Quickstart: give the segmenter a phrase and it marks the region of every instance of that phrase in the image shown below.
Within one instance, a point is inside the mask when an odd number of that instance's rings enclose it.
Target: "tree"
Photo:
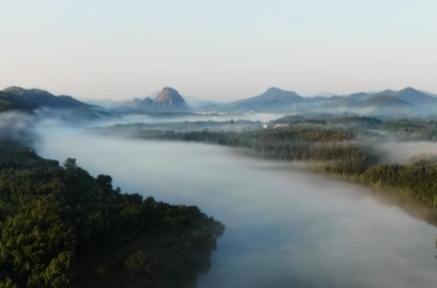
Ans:
[[[107,175],[102,175],[102,174],[97,176],[96,181],[97,184],[105,189],[112,189],[112,177]]]
[[[76,163],[76,159],[72,158],[69,158],[65,160],[64,165],[63,164],[64,169],[68,170],[72,170],[77,168],[78,167]]]

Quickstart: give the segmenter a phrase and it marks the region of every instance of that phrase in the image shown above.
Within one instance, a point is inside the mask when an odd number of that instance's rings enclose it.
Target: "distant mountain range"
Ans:
[[[135,97],[128,100],[119,101],[109,100],[108,99],[104,100],[95,100],[87,101],[88,104],[101,106],[106,108],[113,109],[118,109],[127,110],[131,109],[152,108],[149,104],[153,104],[150,100],[154,101],[157,97],[162,91],[157,91],[143,98]],[[210,105],[216,105],[217,103],[213,101],[205,100],[199,98],[188,96],[184,96],[180,95],[184,100],[187,105],[191,108],[203,108]],[[165,88],[166,89],[171,89],[177,92],[175,89],[169,87]],[[185,109],[188,107],[181,107]]]
[[[174,89],[169,87],[165,87],[152,99],[151,97],[147,97],[141,100],[141,99],[136,98],[131,101],[124,101],[120,103],[121,105],[116,109],[123,111],[134,110],[138,110],[152,112],[158,112],[162,111],[171,112],[185,112],[191,110],[187,103],[181,95]]]
[[[85,103],[70,96],[61,95],[56,96],[46,91],[37,89],[25,89],[18,87],[10,87],[0,92],[0,109],[31,110],[47,108],[52,110],[68,109],[82,114],[82,117],[92,118],[106,116],[117,111],[123,113],[148,112],[191,112],[202,111],[241,112],[281,113],[302,114],[311,112],[336,113],[350,112],[370,116],[399,117],[411,117],[427,115],[434,115],[437,110],[437,97],[432,93],[421,91],[408,87],[399,91],[387,90],[376,92],[361,92],[348,95],[331,95],[325,94],[312,97],[304,97],[292,91],[288,91],[273,87],[268,89],[260,95],[228,103],[218,103],[180,95],[178,91],[170,87],[165,87],[160,91],[142,99],[138,98],[122,101],[97,101]]]
[[[292,91],[288,91],[273,87],[268,89],[262,94],[252,97],[228,103],[218,103],[210,101],[199,101],[195,104],[185,102],[182,107],[184,111],[204,111],[239,112],[290,113],[322,112],[333,113],[349,112],[373,116],[378,115],[382,115],[390,117],[417,116],[434,113],[437,108],[437,98],[430,93],[417,90],[413,88],[409,87],[399,91],[387,90],[376,92],[361,92],[348,95],[332,95],[325,93],[312,97],[304,97]],[[181,110],[177,101],[174,103],[167,98],[165,104],[156,105],[156,100],[160,96],[156,92],[154,99],[147,97],[142,100],[138,99],[120,102],[120,105],[115,109],[122,110],[132,110],[157,111],[167,110],[172,111]],[[159,93],[162,94],[165,89],[171,89],[172,93],[177,96],[178,101],[182,103],[179,97],[183,98],[177,91],[171,88],[165,88]]]
[[[325,112],[336,113],[346,111],[369,115],[404,116],[417,116],[425,114],[435,114],[437,107],[437,97],[430,93],[421,91],[409,87],[399,91],[387,90],[374,93],[363,92],[339,96],[338,95],[328,96],[303,97],[292,91],[287,91],[276,88],[270,88],[263,93],[253,97],[233,102],[227,104],[226,110],[246,112],[248,111],[259,112],[277,112],[286,113]]]
[[[291,91],[287,91],[283,90],[273,87],[261,94],[253,97],[229,103],[229,108],[233,110],[254,111],[270,111],[288,109],[292,108],[296,104],[304,102],[307,100],[312,99],[300,96],[296,93]]]

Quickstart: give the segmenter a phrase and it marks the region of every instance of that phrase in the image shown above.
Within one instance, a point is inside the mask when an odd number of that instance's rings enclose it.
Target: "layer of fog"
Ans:
[[[218,241],[218,251],[214,253],[212,270],[200,278],[199,287],[217,288],[254,287],[434,287],[437,282],[435,251],[435,228],[422,221],[413,218],[398,208],[381,204],[369,196],[368,190],[358,186],[303,172],[283,163],[257,160],[239,155],[230,149],[208,145],[185,143],[109,139],[80,136],[80,130],[50,128],[40,129],[45,141],[39,152],[42,156],[63,161],[68,157],[76,158],[79,165],[96,175],[102,173],[112,175],[115,186],[120,186],[125,192],[136,192],[175,204],[198,205],[203,211],[226,224],[225,235]]]
[[[8,139],[14,141],[27,142],[31,140],[41,140],[39,136],[34,130],[35,126],[35,117],[31,114],[27,114],[11,111],[13,112],[6,112],[0,113],[0,139]]]
[[[422,156],[423,157],[428,157],[437,156],[437,143],[433,142],[386,142],[384,143],[374,144],[381,157],[382,163],[401,163],[406,161],[414,157]]]
[[[208,121],[210,120],[215,121],[246,120],[267,122],[276,119],[283,117],[286,114],[252,113],[241,113],[243,114],[234,115],[230,114],[224,115],[204,115],[182,114],[161,114],[153,115],[141,114],[125,115],[120,119],[112,119],[104,121],[98,125],[100,126],[104,125],[107,126],[117,124],[142,123],[162,123],[166,122],[189,121]]]

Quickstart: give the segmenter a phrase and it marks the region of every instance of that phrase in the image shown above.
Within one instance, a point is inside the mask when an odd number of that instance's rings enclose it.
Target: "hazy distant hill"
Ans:
[[[259,104],[272,102],[277,101],[283,103],[292,103],[304,101],[304,97],[300,96],[296,93],[292,91],[281,90],[281,89],[274,87],[268,89],[263,93],[259,95],[249,98],[241,100],[231,103],[231,105],[239,104],[244,103],[255,103]]]
[[[409,87],[395,93],[393,96],[399,99],[410,103],[416,105],[420,105],[437,104],[437,98],[431,96],[423,92],[422,92],[410,87]]]
[[[187,108],[187,104],[186,102],[180,94],[175,89],[168,87],[162,89],[162,91],[158,94],[154,100],[154,104],[163,108],[183,108],[181,109]]]
[[[84,103],[70,96],[60,95],[61,96],[56,96],[46,91],[38,89],[26,89],[19,87],[9,87],[0,92],[0,111],[18,110],[21,111],[37,111],[40,116],[45,117],[57,118],[57,119],[70,121],[81,120],[96,120],[109,117],[115,117],[114,114],[101,107]]]
[[[351,103],[348,107],[355,108],[360,108],[379,107],[400,107],[404,108],[413,106],[412,105],[412,104],[405,101],[401,100],[396,97],[392,96],[387,96],[381,95],[383,96],[378,96],[368,99],[361,101],[356,101],[355,103]]]
[[[191,110],[184,98],[180,95],[178,91],[173,88],[165,87],[158,93],[154,99],[147,97],[141,100],[142,99],[135,98],[134,100],[128,101],[119,102],[119,106],[115,108],[123,111],[134,111],[157,112],[183,112]]]
[[[352,109],[357,109],[363,113],[360,114],[373,115],[379,115],[383,118],[390,116],[396,116],[400,117],[413,116],[418,115],[420,112],[416,106],[408,102],[401,100],[396,97],[392,96],[378,96],[365,100],[357,102],[349,107]],[[364,109],[369,109],[367,111]]]
[[[437,98],[432,96],[432,94],[427,92],[423,92],[410,87],[398,91],[386,90],[374,93],[364,93],[364,92],[352,94],[346,97],[359,101],[360,101],[378,97],[381,96],[387,96],[394,97],[400,100],[416,105],[433,104],[437,104]]]
[[[336,95],[334,93],[326,92],[323,92],[319,93],[313,96],[316,97],[331,97]]]
[[[257,96],[229,103],[226,108],[228,110],[263,112],[302,112],[307,113],[313,111],[337,113],[348,111],[365,115],[402,116],[415,116],[433,113],[437,107],[437,97],[433,97],[429,93],[420,91],[409,87],[399,91],[387,90],[379,92],[360,92],[344,96],[316,97],[303,97],[292,91],[287,91],[276,88],[271,88],[262,94]]]
[[[357,102],[357,101],[353,99],[348,97],[337,96],[333,96],[321,101],[321,108],[330,108],[347,107]]]
[[[396,96],[397,92],[389,89],[386,90],[374,93],[370,93],[370,95],[374,97],[381,96]]]
[[[437,109],[437,97],[430,96],[427,92],[423,92],[410,88],[406,88],[400,91],[386,90],[379,92],[361,92],[340,96],[336,95],[330,96],[326,95],[310,97],[304,97],[292,91],[288,91],[273,87],[268,89],[263,93],[256,96],[227,103],[217,103],[210,101],[203,101],[199,99],[191,97],[185,97],[191,101],[186,101],[175,89],[167,87],[157,94],[155,98],[149,97],[120,102],[118,109],[126,111],[138,110],[145,111],[186,111],[193,110],[202,111],[245,112],[288,113],[296,112],[307,113],[314,112],[341,113],[348,111],[355,113],[367,114],[373,116],[378,113],[393,115],[409,115],[414,116],[424,113],[432,113],[435,104]]]
[[[26,99],[19,97],[17,97],[14,95],[0,91],[0,112],[8,111],[13,110],[26,111],[30,111],[37,108],[38,104],[34,101]]]
[[[77,100],[70,96],[55,96],[46,91],[38,89],[24,89],[20,87],[10,87],[3,90],[7,94],[15,96],[17,99],[21,99],[29,102],[33,102],[40,106],[51,108],[69,108],[88,107],[89,105]]]
[[[292,91],[286,91],[273,87],[268,89],[263,93],[259,95],[249,98],[233,102],[228,104],[230,109],[242,110],[267,111],[280,111],[288,109],[292,109],[294,104],[303,102],[311,98],[305,98]]]
[[[357,93],[352,96],[342,97],[333,97],[327,101],[322,106],[322,108],[332,112],[348,111],[353,113],[357,113],[361,115],[372,116],[379,116],[383,118],[390,117],[403,117],[419,115],[422,111],[415,105],[406,101],[401,100],[394,96],[379,95],[379,93],[373,95],[364,93]]]
[[[360,93],[354,93],[346,97],[347,98],[352,99],[356,101],[360,101],[369,99],[375,96],[376,95],[368,93],[362,92],[358,92]]]
[[[334,112],[346,111],[358,113],[364,115],[383,115],[387,116],[394,115],[402,115],[414,113],[416,108],[415,106],[405,101],[403,101],[392,96],[378,96],[369,98],[362,94],[353,94],[357,97],[332,97],[323,102],[321,106],[322,110]],[[352,98],[359,99],[364,99],[362,100],[355,100]]]
[[[130,100],[117,101],[113,100],[95,100],[87,101],[87,103],[113,109],[114,108],[118,108],[122,107],[126,108],[129,107],[134,108],[149,107],[157,96],[161,93],[161,91],[157,91],[143,98],[141,97],[137,97]],[[186,96],[181,96],[185,101],[188,106],[193,108],[214,107],[217,103],[213,101],[201,99],[196,97]]]
[[[372,116],[378,115],[387,116],[409,116],[434,115],[437,108],[437,98],[430,93],[417,90],[410,87],[398,91],[388,90],[377,92],[362,92],[341,96],[326,96],[304,97],[292,91],[288,91],[273,87],[268,89],[260,95],[228,103],[217,103],[187,96],[188,101],[173,88],[165,87],[159,92],[154,93],[148,97],[122,101],[94,101],[93,104],[101,104],[109,109],[122,112],[144,112],[149,113],[203,111],[241,112],[292,113],[296,112],[303,113],[321,112],[328,113],[340,113],[349,112]],[[0,111],[11,110],[33,110],[44,107],[50,109],[51,113],[65,109],[73,110],[77,117],[90,119],[109,116],[111,112],[98,106],[85,103],[70,96],[56,96],[46,91],[37,89],[25,89],[18,87],[9,87],[0,94]]]

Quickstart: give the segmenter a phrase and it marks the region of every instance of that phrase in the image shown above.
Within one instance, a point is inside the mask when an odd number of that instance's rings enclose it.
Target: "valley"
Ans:
[[[200,114],[195,109],[183,111],[171,108],[178,93],[165,87],[156,97],[163,103],[158,110],[119,110],[85,104],[38,91],[14,93],[8,90],[2,94],[8,103],[0,115],[3,119],[0,174],[4,192],[1,204],[4,229],[1,264],[5,271],[0,281],[12,287],[36,287],[45,283],[68,283],[69,287],[117,287],[128,282],[131,287],[167,287],[171,285],[191,287],[288,287],[292,286],[361,287],[389,286],[410,287],[419,283],[423,287],[431,287],[437,279],[433,272],[437,218],[436,176],[437,127],[431,115],[420,117],[402,117],[316,110],[267,113],[234,110],[213,114]],[[41,268],[29,269],[23,264],[12,264],[15,248],[28,242],[13,242],[12,234],[22,233],[25,241],[33,239],[16,219],[27,218],[31,203],[40,203],[41,215],[56,222],[31,222],[46,228],[57,222],[66,246],[58,246],[40,258],[24,253],[20,261],[32,261]],[[391,96],[377,96],[370,101],[393,104]],[[297,100],[300,95],[274,95],[280,101]],[[95,116],[83,118],[75,109],[82,109]],[[366,95],[361,94],[351,101],[369,101]],[[86,226],[90,233],[83,235],[79,232]],[[41,229],[41,235],[49,235],[51,230]],[[147,222],[152,213],[157,222]],[[312,270],[316,262],[321,268],[316,271]],[[12,186],[17,180],[25,186]],[[22,201],[19,207],[12,208],[17,201]],[[97,252],[87,257],[89,249]],[[350,255],[340,259],[337,255]]]
[[[226,231],[217,241],[217,250],[212,255],[212,269],[206,274],[199,277],[198,287],[272,287],[277,288],[298,286],[305,287],[409,287],[413,286],[432,287],[437,279],[434,272],[435,260],[436,209],[405,195],[369,188],[319,173],[309,173],[308,167],[287,161],[276,161],[251,157],[235,148],[191,142],[152,140],[94,136],[77,129],[60,136],[55,129],[42,135],[53,139],[39,152],[45,157],[62,160],[66,155],[75,154],[78,162],[93,173],[100,171],[114,176],[114,184],[132,191],[149,190],[159,199],[171,203],[189,203],[200,206],[204,212],[221,220],[226,226]]]
[[[0,2],[0,288],[413,288],[436,288],[437,284],[437,86],[435,79],[437,42],[437,1],[269,1],[265,0],[215,1],[62,1],[24,0]]]

